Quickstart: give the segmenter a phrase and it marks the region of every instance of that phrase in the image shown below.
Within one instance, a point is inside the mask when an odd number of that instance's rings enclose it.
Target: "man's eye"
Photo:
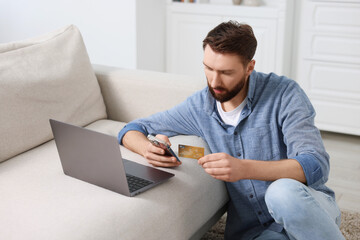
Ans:
[[[222,73],[222,74],[227,75],[231,75],[233,73],[231,72],[225,71],[223,72]]]

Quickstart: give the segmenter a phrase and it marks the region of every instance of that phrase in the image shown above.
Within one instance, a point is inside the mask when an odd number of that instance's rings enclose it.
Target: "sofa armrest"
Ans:
[[[145,117],[157,112],[166,110],[185,100],[190,95],[206,86],[206,80],[199,77],[189,76],[141,70],[130,70],[100,65],[93,65],[94,70],[100,86],[107,110],[108,118],[112,120],[127,122],[138,118]]]

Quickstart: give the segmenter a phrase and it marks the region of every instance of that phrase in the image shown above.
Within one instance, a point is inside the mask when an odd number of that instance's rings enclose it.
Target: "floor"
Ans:
[[[325,147],[330,156],[330,174],[327,186],[335,190],[337,202],[340,208],[352,211],[360,212],[360,136],[354,136],[334,133],[326,132],[322,132],[322,135]]]

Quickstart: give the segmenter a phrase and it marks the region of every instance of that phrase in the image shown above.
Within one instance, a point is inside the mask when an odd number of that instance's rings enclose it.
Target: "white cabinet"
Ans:
[[[300,19],[299,50],[297,69],[297,80],[307,93],[313,104],[317,113],[316,124],[320,129],[331,131],[360,135],[360,1],[333,1],[307,0],[302,2]]]
[[[203,70],[202,57],[203,53],[202,42],[208,32],[221,21],[221,17],[215,16],[177,13],[173,13],[169,16],[167,36],[167,62],[166,68],[167,72],[185,74],[203,75]]]
[[[220,23],[225,21],[234,20],[242,23],[246,23],[252,26],[258,42],[258,46],[254,58],[256,61],[256,70],[264,72],[275,72],[282,75],[288,75],[290,71],[291,43],[292,35],[291,25],[293,18],[293,1],[289,0],[271,0],[264,1],[266,5],[258,7],[252,7],[228,5],[171,3],[167,4],[167,28],[166,71],[168,72],[203,76],[203,55],[202,42],[208,32]]]

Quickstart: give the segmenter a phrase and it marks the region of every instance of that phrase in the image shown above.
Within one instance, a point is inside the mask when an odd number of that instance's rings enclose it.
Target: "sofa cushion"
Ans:
[[[102,96],[79,30],[75,26],[71,25],[49,34],[36,38],[19,42],[4,44],[0,44],[0,162],[52,139],[52,135],[49,123],[49,118],[55,119],[83,126],[102,118],[106,118],[106,111]]]
[[[0,191],[3,197],[0,198],[0,230],[2,239],[128,239],[189,239],[214,213],[225,205],[228,199],[224,183],[209,176],[197,163],[195,159],[181,158],[183,163],[180,167],[161,169],[176,174],[173,178],[143,193],[131,198],[67,176],[63,173],[54,141],[51,141],[36,148],[15,157],[10,161],[0,164]],[[125,124],[109,120],[100,120],[87,127],[116,137],[118,132]],[[177,142],[181,143],[206,147],[206,143],[196,136],[179,136],[171,139],[175,151]],[[142,157],[128,150],[121,146],[121,151],[124,158],[148,165]]]

